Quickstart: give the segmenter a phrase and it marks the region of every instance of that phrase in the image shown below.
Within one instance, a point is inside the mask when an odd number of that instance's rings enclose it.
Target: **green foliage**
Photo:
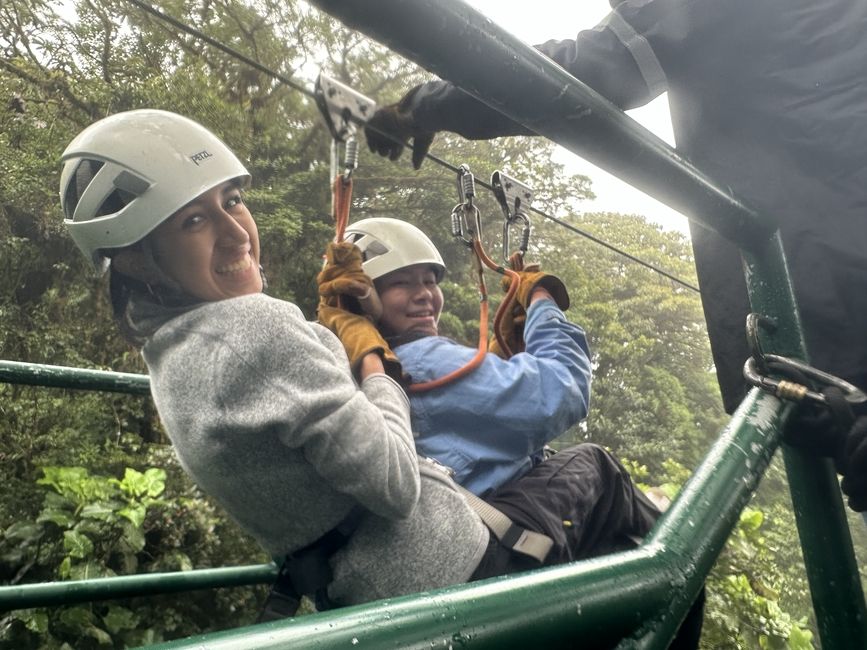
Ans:
[[[688,466],[696,466],[724,421],[712,366],[699,295],[588,241],[577,239],[564,229],[542,224],[536,233],[542,253],[550,249],[543,268],[559,275],[569,288],[573,303],[568,315],[588,332],[594,371],[589,421],[559,441],[561,445],[585,439],[607,446],[626,457],[639,458],[655,473],[662,472],[665,459],[672,458]],[[609,242],[635,256],[660,266],[688,281],[695,279],[688,242],[680,233],[663,231],[637,215],[586,214],[570,218],[570,224]]]
[[[771,649],[813,649],[813,634],[808,628],[807,616],[796,618],[783,609],[780,584],[784,579],[775,569],[774,555],[764,534],[765,514],[760,510],[748,507],[742,513],[736,528],[709,579],[708,612],[702,646],[709,648],[732,649],[766,648]]]
[[[705,608],[705,619],[700,647],[709,650],[752,650],[756,648],[780,650],[813,650],[812,636],[807,615],[797,616],[790,613],[792,607],[797,611],[806,611],[804,602],[792,595],[792,577],[780,569],[783,560],[790,556],[790,547],[780,547],[777,542],[782,535],[791,537],[794,532],[792,522],[773,516],[758,508],[748,506],[743,510],[733,532],[706,582],[707,600]],[[671,458],[663,462],[663,470],[652,477],[646,465],[629,458],[621,460],[639,487],[646,492],[657,490],[673,500],[692,472]]]
[[[219,544],[208,538],[220,527],[220,517],[203,499],[166,494],[167,471],[153,466],[142,472],[127,466],[121,478],[97,475],[82,467],[46,467],[37,483],[45,488],[42,509],[33,521],[19,521],[6,528],[0,539],[0,566],[5,575],[42,581],[79,580],[161,571],[185,571],[215,560],[200,551],[206,545],[219,555]],[[140,598],[48,609],[12,611],[0,626],[0,648],[60,648],[64,642],[77,648],[126,647],[209,630],[218,611],[235,610],[242,620],[252,618],[259,594],[249,590],[245,593],[185,596],[184,614],[179,613],[172,597],[159,597],[142,604]]]

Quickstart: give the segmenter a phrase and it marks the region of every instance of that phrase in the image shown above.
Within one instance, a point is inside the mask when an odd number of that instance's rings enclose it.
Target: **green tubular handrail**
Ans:
[[[0,383],[22,384],[27,385],[124,393],[150,396],[150,378],[145,375],[40,364],[0,360]]]
[[[279,571],[274,563],[269,564],[133,575],[94,579],[43,583],[0,587],[0,611],[38,607],[46,607],[95,601],[191,591],[197,590],[273,583]]]
[[[740,407],[711,450],[642,546],[636,550],[506,578],[496,579],[269,624],[191,638],[152,647],[161,650],[184,648],[206,650],[275,650],[285,648],[438,648],[450,646],[480,648],[575,647],[575,638],[590,643],[610,642],[626,636],[621,648],[666,648],[738,519],[740,510],[752,495],[776,448],[780,430],[792,407],[755,389]]]

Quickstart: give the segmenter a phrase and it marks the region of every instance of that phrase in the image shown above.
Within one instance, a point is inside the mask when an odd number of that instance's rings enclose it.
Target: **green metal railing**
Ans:
[[[212,649],[468,647],[481,648],[567,647],[619,643],[619,648],[661,649],[667,647],[780,444],[780,435],[793,407],[754,388],[740,406],[699,467],[643,544],[636,550],[542,570],[178,641],[154,647]],[[801,329],[778,233],[772,220],[755,213],[703,175],[668,146],[540,54],[458,0],[312,0],[315,5],[461,87],[517,121],[573,151],[739,244],[745,257],[752,310],[775,318],[775,332],[762,334],[764,351],[806,359]],[[837,482],[831,463],[782,448],[822,645],[829,649],[867,648],[867,613]],[[0,588],[0,606],[5,609],[177,590],[269,582],[274,574],[273,564],[254,567]],[[0,361],[0,381],[146,393],[147,378]]]

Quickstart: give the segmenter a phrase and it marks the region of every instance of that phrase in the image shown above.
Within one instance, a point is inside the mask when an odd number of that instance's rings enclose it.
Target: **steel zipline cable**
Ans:
[[[314,91],[236,50],[171,16],[141,0],[124,0],[135,6],[180,30],[204,42],[289,87],[302,93],[315,100]],[[694,285],[599,238],[556,217],[552,216],[537,208],[530,206],[530,211],[587,239],[690,290],[700,293],[700,289]],[[428,152],[425,156],[435,163],[455,173],[459,173],[458,167]],[[494,190],[490,184],[480,180],[475,181],[490,191]],[[392,138],[390,134],[376,130],[383,135]],[[407,143],[402,143],[409,148],[413,148]]]

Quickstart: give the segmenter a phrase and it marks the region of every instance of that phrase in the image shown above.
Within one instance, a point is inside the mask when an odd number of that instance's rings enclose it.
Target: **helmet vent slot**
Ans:
[[[77,206],[81,196],[104,163],[100,161],[88,159],[82,159],[74,171],[72,179],[67,185],[64,205],[66,218],[72,220]]]
[[[388,252],[389,250],[382,242],[376,241],[372,241],[363,252],[363,259],[366,261],[382,255]]]
[[[134,199],[135,195],[120,189],[116,189],[109,195],[101,205],[95,216],[100,217],[118,212]]]

